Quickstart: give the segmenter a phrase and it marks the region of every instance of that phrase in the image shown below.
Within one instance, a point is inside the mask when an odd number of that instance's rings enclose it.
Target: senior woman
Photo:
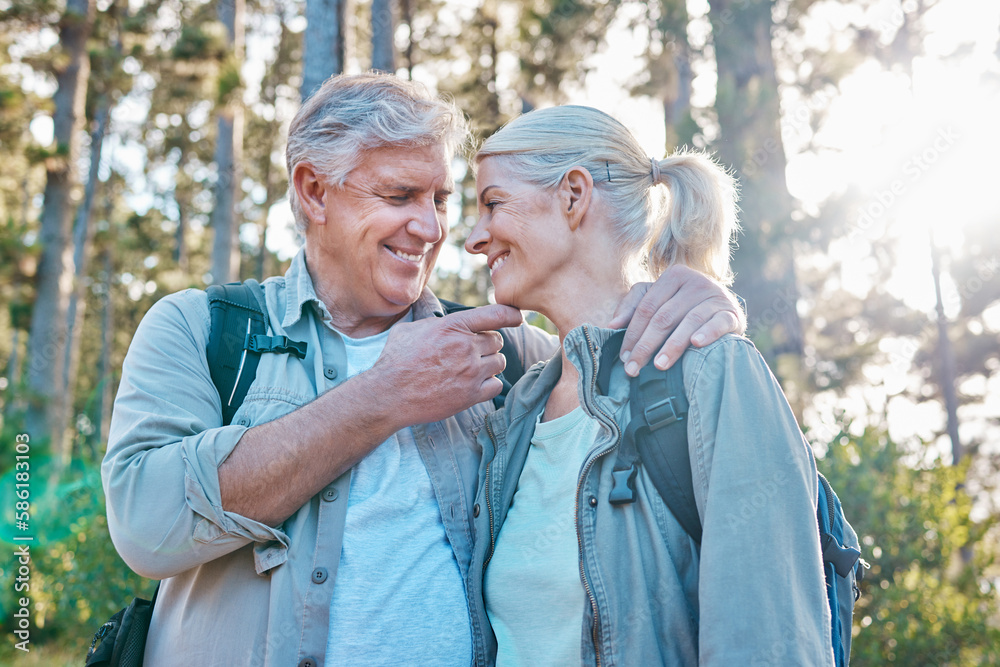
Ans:
[[[465,247],[488,258],[497,302],[543,313],[555,324],[563,347],[553,358],[532,368],[510,393],[505,408],[489,417],[478,438],[483,451],[476,508],[476,542],[468,587],[480,604],[472,619],[483,641],[476,654],[499,665],[619,664],[624,665],[747,665],[779,659],[782,665],[831,665],[830,628],[815,516],[817,470],[782,392],[758,352],[747,339],[729,335],[704,348],[687,350],[681,360],[689,407],[687,432],[694,489],[703,532],[700,548],[669,511],[643,467],[635,481],[636,502],[621,505],[608,502],[616,451],[629,419],[629,380],[616,356],[606,396],[595,382],[615,305],[644,271],[654,277],[672,264],[685,264],[724,282],[729,279],[729,243],[736,227],[735,187],[731,177],[705,155],[683,152],[650,161],[626,127],[594,108],[563,106],[533,112],[514,120],[486,141],[476,156],[480,218]],[[775,480],[773,497],[750,513],[737,513],[762,486]]]

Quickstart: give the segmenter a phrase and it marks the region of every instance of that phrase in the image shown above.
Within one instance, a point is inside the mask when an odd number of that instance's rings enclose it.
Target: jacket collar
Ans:
[[[580,373],[580,392],[582,404],[586,412],[593,417],[596,405],[595,400],[600,402],[609,401],[608,407],[615,413],[628,399],[629,383],[623,365],[616,358],[610,373],[610,395],[597,397],[605,392],[597,390],[596,379],[600,370],[601,350],[610,338],[622,332],[586,324],[571,330],[562,343],[568,357]],[[506,424],[512,426],[526,417],[530,418],[529,422],[533,428],[534,418],[543,408],[548,396],[561,376],[562,368],[561,351],[557,351],[548,361],[533,366],[511,391],[506,403],[507,420],[498,415],[489,421],[499,430],[506,430]]]
[[[571,330],[564,339],[563,346],[570,361],[577,369],[580,375],[583,398],[591,397],[596,394],[607,395],[614,400],[622,400],[628,396],[628,379],[624,371],[624,366],[615,355],[606,360],[602,359],[603,349],[613,337],[620,337],[625,331],[598,327],[589,324],[585,324]],[[602,369],[602,362],[612,364],[611,369]],[[598,383],[599,376],[602,380]]]

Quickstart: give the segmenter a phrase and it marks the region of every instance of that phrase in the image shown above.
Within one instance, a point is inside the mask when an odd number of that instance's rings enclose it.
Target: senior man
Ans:
[[[498,329],[506,327],[525,367],[554,353],[556,339],[522,322],[518,310],[496,305],[448,315],[426,285],[447,232],[445,206],[453,187],[448,163],[467,135],[461,112],[417,85],[386,75],[333,77],[303,105],[290,127],[287,154],[292,209],[306,242],[285,275],[263,282],[271,333],[308,344],[304,359],[285,354],[263,354],[252,386],[231,424],[223,427],[220,398],[206,360],[210,321],[206,293],[191,289],[159,300],[140,323],[125,361],[102,472],[111,534],[120,555],[136,572],[161,582],[146,649],[146,665],[211,665],[468,664],[475,661],[464,581],[470,554],[472,506],[479,453],[472,434],[502,386],[495,375],[505,368]],[[674,271],[647,291],[640,287],[621,308],[624,320],[642,296],[627,346],[639,365],[652,357],[679,313],[688,315],[663,351],[676,358],[696,329],[705,343],[742,326],[739,309],[719,286],[692,272]]]

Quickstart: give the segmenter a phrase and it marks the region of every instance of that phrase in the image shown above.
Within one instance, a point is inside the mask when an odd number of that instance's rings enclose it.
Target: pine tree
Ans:
[[[28,343],[27,385],[30,392],[26,428],[37,440],[49,439],[54,453],[61,457],[65,454],[64,433],[68,424],[68,391],[62,384],[67,338],[67,313],[73,274],[69,230],[76,202],[75,189],[79,186],[78,163],[84,123],[84,105],[90,68],[87,44],[94,23],[95,0],[69,0],[59,23],[60,48],[63,54],[56,71],[57,89],[54,98],[53,124],[56,149],[47,162],[47,176],[40,232],[42,250],[37,273],[37,288]]]
[[[245,0],[217,0],[218,20],[225,26],[227,38],[227,56],[223,62],[218,82],[216,150],[214,160],[216,168],[215,201],[211,217],[213,233],[212,263],[211,268],[212,282],[216,284],[230,282],[238,277],[240,260],[239,228],[240,220],[239,204],[242,196],[244,113],[241,96],[243,91],[241,69],[243,61]]]

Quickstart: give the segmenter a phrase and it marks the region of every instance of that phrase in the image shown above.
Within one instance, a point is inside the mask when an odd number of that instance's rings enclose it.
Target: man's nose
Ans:
[[[421,204],[407,225],[408,231],[421,240],[433,245],[443,238],[446,221],[446,215],[439,210],[433,200],[426,204]]]

